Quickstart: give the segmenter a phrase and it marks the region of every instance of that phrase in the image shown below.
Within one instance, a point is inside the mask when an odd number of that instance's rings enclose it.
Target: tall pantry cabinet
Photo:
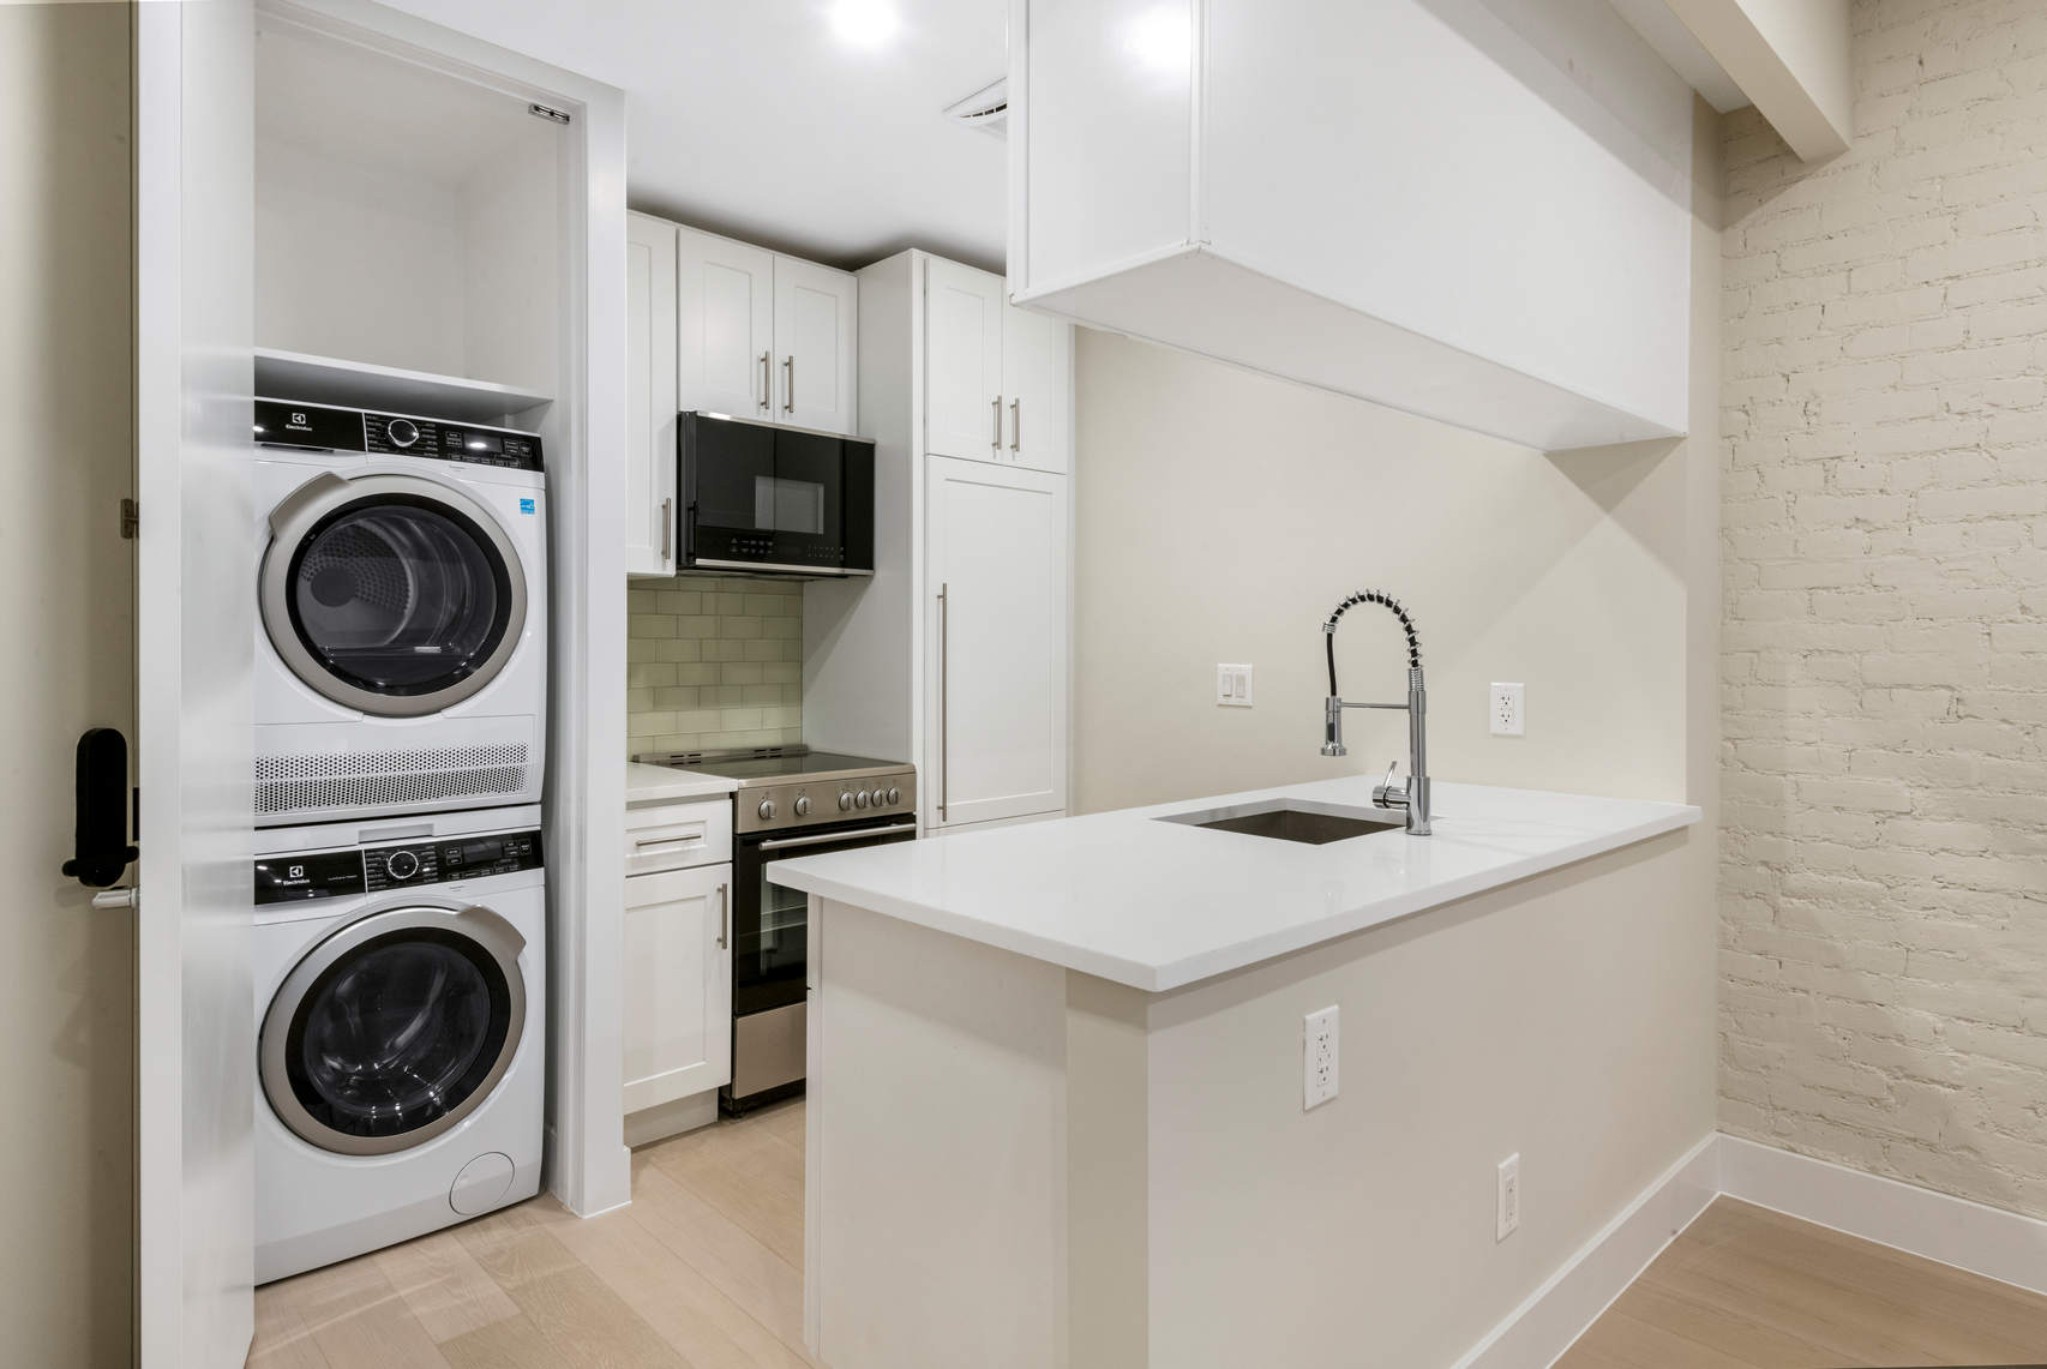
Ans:
[[[805,606],[805,736],[812,746],[912,759],[919,767],[920,820],[928,833],[1064,813],[1068,794],[1071,601],[1072,338],[1070,325],[1010,307],[1002,277],[911,250],[860,271],[860,406],[863,434],[877,442],[877,568],[871,584],[811,584]]]

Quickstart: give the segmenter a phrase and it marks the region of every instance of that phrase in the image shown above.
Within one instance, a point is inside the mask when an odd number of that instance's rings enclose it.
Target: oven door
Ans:
[[[807,894],[772,882],[778,859],[815,855],[916,839],[916,823],[901,822],[833,833],[805,832],[781,836],[771,833],[743,835],[735,840],[732,946],[734,1016],[740,1018],[804,1002],[806,992]]]
[[[678,418],[680,473],[685,506],[684,563],[699,568],[822,574],[861,574],[873,571],[874,445],[859,439],[686,412]]]

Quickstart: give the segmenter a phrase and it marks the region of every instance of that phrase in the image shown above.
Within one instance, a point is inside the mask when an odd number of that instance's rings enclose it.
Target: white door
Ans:
[[[623,932],[623,1108],[627,1114],[719,1087],[730,1081],[731,1037],[730,866],[722,864],[627,878]]]
[[[1062,477],[1002,466],[940,458],[930,461],[927,534],[931,601],[930,738],[927,756],[936,762],[933,812],[941,827],[1063,810],[1067,788],[1067,483]]]
[[[777,256],[774,269],[774,335],[778,358],[778,398],[774,418],[793,426],[851,435],[856,428],[857,280],[851,274],[790,257]]]
[[[138,966],[140,1360],[145,1369],[220,1369],[242,1363],[251,1336],[254,1020],[251,975],[252,728],[250,684],[255,626],[251,435],[253,16],[247,0],[138,4],[135,54],[137,483],[139,495],[137,671],[141,851]]]
[[[1007,430],[1001,455],[1019,464],[1063,475],[1071,468],[1072,394],[1072,326],[1061,320],[1005,304],[1002,354]]]
[[[926,448],[930,453],[985,461],[1000,459],[1004,434],[1002,413],[1004,292],[1002,278],[946,261],[931,258],[927,263],[925,289]]]
[[[627,222],[627,513],[626,568],[629,575],[673,575],[675,567],[678,381],[677,342],[677,231],[674,225],[634,213]]]
[[[131,27],[136,6],[109,4],[0,4],[0,332],[0,411],[7,413],[9,502],[0,553],[0,632],[17,647],[0,658],[0,751],[7,763],[7,821],[0,825],[0,875],[9,891],[0,927],[0,1095],[16,1101],[0,1115],[0,1149],[11,1177],[0,1197],[0,1226],[10,1246],[0,1283],[0,1364],[72,1369],[129,1363],[134,1345],[135,914],[90,906],[90,892],[59,869],[73,853],[74,744],[87,728],[112,727],[134,741],[134,545],[120,534],[120,500],[133,495],[132,306]]]
[[[774,255],[768,251],[687,228],[677,229],[678,409],[746,419],[768,419],[772,400]]]

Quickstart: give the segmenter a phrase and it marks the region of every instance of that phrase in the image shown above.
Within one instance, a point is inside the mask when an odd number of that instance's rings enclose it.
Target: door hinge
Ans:
[[[569,113],[537,103],[529,103],[529,113],[536,117],[542,118],[561,125],[568,125],[572,123],[572,117]]]
[[[124,498],[120,500],[119,527],[121,537],[126,540],[136,540],[139,529],[139,504],[134,498]]]

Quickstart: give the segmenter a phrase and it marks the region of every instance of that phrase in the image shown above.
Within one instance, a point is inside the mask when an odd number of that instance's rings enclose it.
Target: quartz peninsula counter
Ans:
[[[1197,1369],[1211,1365],[1448,1365],[1458,1360],[1638,1191],[1713,1127],[1714,922],[1708,846],[1689,831],[1701,812],[1688,805],[1439,783],[1432,836],[1392,829],[1318,845],[1187,824],[1187,815],[1273,805],[1369,810],[1372,780],[1353,777],[785,861],[774,879],[811,895],[805,1322],[813,1351],[828,1369]],[[1338,1007],[1339,1089],[1334,1100],[1304,1105],[1303,1019]],[[1492,1171],[1510,1153],[1522,1156],[1527,1222],[1509,1244],[1494,1241]]]

